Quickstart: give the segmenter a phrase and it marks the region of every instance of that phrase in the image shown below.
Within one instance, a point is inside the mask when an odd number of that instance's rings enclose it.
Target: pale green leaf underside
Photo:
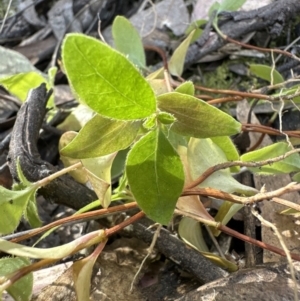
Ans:
[[[112,33],[113,35],[115,48],[126,56],[131,62],[139,67],[144,68],[146,67],[146,61],[144,49],[142,41],[140,36],[138,32],[132,24],[125,17],[121,16],[117,16],[114,20],[112,27]]]
[[[178,198],[182,191],[184,183],[184,174],[182,164],[179,156],[161,131],[157,130],[148,133],[137,142],[130,151],[128,155],[126,167],[126,172],[131,190],[141,209],[153,220],[162,224],[167,224],[171,218]]]
[[[136,136],[141,125],[141,121],[130,121],[114,120],[102,117],[103,116],[97,114],[89,121],[86,124],[80,131],[78,135],[74,139],[74,140],[61,150],[61,155],[73,158],[81,159],[99,157],[127,148],[132,143]]]
[[[214,143],[211,139],[201,139],[191,138],[189,142],[188,149],[188,156],[187,156],[191,174],[193,181],[205,172],[209,168],[217,164],[223,163],[228,161],[225,154],[219,146]],[[198,186],[203,188],[207,187],[211,187],[217,189],[230,193],[236,192],[247,195],[251,195],[257,192],[254,188],[244,185],[235,180],[230,173],[229,169],[225,169],[214,172]]]
[[[186,136],[201,138],[220,136],[229,136],[240,132],[241,128],[241,124],[227,114],[201,100],[189,95],[173,92],[169,93],[158,96],[158,107],[163,111],[171,113],[177,119],[172,126],[171,129],[177,133]]]
[[[287,157],[283,160],[257,168],[248,168],[253,172],[263,174],[270,174],[285,173],[296,172],[300,170],[300,158],[299,154],[294,154]],[[241,156],[241,160],[245,162],[253,162],[266,160],[270,160],[273,158],[283,155],[287,152],[291,150],[286,142],[279,142],[255,151],[247,153]]]
[[[62,55],[64,67],[71,85],[77,96],[82,101],[95,111],[104,116],[122,120],[128,120],[141,119],[149,116],[156,111],[156,103],[154,93],[150,86],[136,68],[120,53],[113,49],[109,46],[93,38],[80,34],[69,34],[63,42]]]

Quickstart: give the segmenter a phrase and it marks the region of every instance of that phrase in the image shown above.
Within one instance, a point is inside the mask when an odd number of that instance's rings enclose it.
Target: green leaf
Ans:
[[[72,267],[73,273],[74,284],[76,292],[76,300],[87,301],[91,300],[90,298],[91,276],[92,278],[93,267],[97,258],[97,257],[93,256],[93,257],[89,256],[88,257],[74,262]]]
[[[69,131],[64,133],[61,137],[59,141],[59,152],[75,138],[78,134],[77,132]],[[71,171],[69,173],[76,181],[82,184],[86,184],[88,182],[88,178],[82,167]],[[60,158],[66,168],[67,167],[76,164],[80,162],[80,159],[75,159],[65,156],[61,155]]]
[[[295,153],[295,154],[289,156],[278,162],[273,163],[257,168],[249,168],[249,170],[255,173],[262,174],[272,174],[285,173],[298,172],[300,169],[300,158],[299,154]],[[241,156],[241,160],[245,162],[253,162],[267,160],[271,160],[276,157],[283,155],[287,152],[291,150],[287,143],[283,142],[279,142],[263,148],[258,150],[253,151],[245,154]]]
[[[80,34],[68,34],[63,43],[62,50],[62,55],[64,67],[70,83],[78,98],[99,114],[116,119],[127,120],[142,119],[151,115],[156,111],[156,102],[153,90],[136,68],[120,53],[116,51],[109,46],[93,38]]]
[[[141,121],[128,121],[114,120],[102,117],[103,116],[97,114],[89,121],[86,124],[72,142],[65,147],[60,151],[63,156],[79,159],[98,157],[113,153],[118,150],[125,149],[133,142],[141,125]]]
[[[56,127],[64,132],[69,131],[78,131],[96,114],[90,108],[85,105],[81,104],[79,104],[76,108],[72,109],[71,113],[68,116],[62,123]]]
[[[115,153],[100,157],[96,158],[86,159],[82,159],[82,163],[86,170],[88,171],[87,176],[93,188],[99,199],[102,206],[106,208],[110,205],[111,199],[111,169],[113,161],[116,156],[116,151]]]
[[[72,253],[88,247],[103,241],[107,238],[104,230],[99,230],[97,231],[91,232],[66,244],[57,247],[49,248],[38,248],[30,247],[8,241],[0,238],[0,250],[6,253],[17,256],[26,257],[37,259],[41,258],[58,259],[64,258]]]
[[[87,184],[88,181],[99,198],[101,206],[107,208],[111,201],[111,167],[117,152],[113,153],[108,155],[103,156],[84,159],[73,159],[65,156],[61,156],[61,159],[66,167],[77,163],[81,161],[83,167],[70,172],[71,176],[75,178],[75,180],[83,184]],[[70,143],[77,136],[77,132],[67,132],[62,135],[59,143],[59,147],[61,148]]]
[[[220,222],[222,225],[226,225],[231,219],[240,209],[244,207],[245,206],[241,204],[237,204],[227,201],[225,201],[220,207],[216,216],[215,215],[215,220],[216,222]],[[211,228],[212,232],[215,236],[218,236],[221,232],[221,231],[215,228]]]
[[[193,219],[188,217],[184,217],[180,222],[178,231],[181,238],[186,244],[200,252],[203,256],[210,260],[215,264],[231,272],[238,270],[238,266],[235,264],[219,256],[209,252],[203,237],[201,226],[199,222]]]
[[[156,128],[157,124],[157,118],[156,114],[154,114],[152,115],[146,119],[143,123],[143,127],[147,132]]]
[[[158,116],[157,117],[157,118],[162,124],[169,125],[175,122],[176,120],[172,114],[165,112],[159,112]]]
[[[81,260],[75,261],[72,267],[74,283],[76,294],[76,300],[85,301],[90,301],[90,293],[91,281],[93,269],[93,267],[97,259],[101,253],[107,241],[108,240],[104,241],[96,247],[92,254],[85,258]]]
[[[158,96],[158,105],[161,110],[172,114],[176,119],[170,129],[181,135],[202,138],[220,136],[228,136],[241,132],[241,124],[227,114],[201,100],[189,95],[174,92],[169,93]]]
[[[214,2],[209,9],[208,14],[209,17],[211,18],[214,11],[219,12],[220,12],[220,8],[221,6],[219,2]],[[218,16],[215,16],[215,19],[217,19],[216,17]]]
[[[27,187],[31,186],[32,183],[28,181],[23,173],[23,172],[20,165],[19,156],[17,159],[17,171],[18,177],[20,181],[19,187],[22,187],[22,189]],[[14,189],[17,190],[22,190],[20,189]]]
[[[296,210],[292,208],[288,208],[288,209],[283,210],[280,212],[279,213],[279,214],[284,215],[290,215],[296,218],[298,218],[300,215],[300,211]]]
[[[223,163],[228,161],[225,154],[220,147],[216,144],[209,138],[205,139],[201,139],[191,138],[189,142],[188,149],[187,157],[192,178],[193,181],[205,172],[209,168],[217,164]],[[221,190],[226,192],[231,193],[235,192],[247,195],[252,195],[258,191],[251,187],[249,187],[240,183],[233,178],[229,170],[230,169],[217,170],[202,182],[199,186],[200,188],[210,187]]]
[[[247,0],[223,0],[220,4],[220,6],[218,10],[218,12],[225,11],[235,11],[239,9],[246,1]]]
[[[297,173],[292,176],[292,180],[296,182],[300,183],[300,172]]]
[[[209,250],[203,236],[201,226],[199,222],[191,218],[187,217],[183,217],[180,222],[179,225],[178,232],[182,240],[186,243],[199,251],[204,252],[209,252]]]
[[[16,301],[27,301],[31,300],[31,296],[33,287],[33,274],[29,272],[29,274],[23,277],[8,288],[7,291],[14,299]],[[0,276],[6,276],[10,274],[23,267],[30,265],[30,261],[28,259],[20,257],[15,257],[13,258],[4,258],[0,259]]]
[[[202,20],[197,20],[191,23],[186,30],[185,33],[186,35],[190,34],[194,29],[194,34],[192,38],[191,43],[195,42],[198,38],[199,39],[203,32],[203,30],[199,27],[207,23],[207,20],[204,20],[200,19]]]
[[[195,95],[195,88],[193,82],[189,81],[187,81],[183,83],[175,89],[175,92],[182,93],[180,94],[185,94],[193,96]]]
[[[178,198],[183,190],[184,182],[184,173],[182,164],[179,156],[165,136],[159,129],[158,129],[147,134],[138,141],[129,152],[126,164],[126,172],[131,190],[141,209],[153,220],[162,224],[168,224],[172,216]]]
[[[0,234],[7,234],[11,233],[15,230],[18,225],[30,198],[31,198],[37,188],[29,187],[21,191],[14,191],[8,190],[0,186],[0,210],[1,214],[0,225]]]
[[[114,40],[115,49],[119,51],[129,58],[131,62],[139,67],[144,68],[146,67],[146,61],[144,49],[142,41],[140,36],[138,32],[128,19],[122,16],[117,16],[114,20],[112,27],[112,33]]]
[[[235,161],[239,160],[240,157],[237,149],[231,139],[227,136],[223,136],[219,137],[212,137],[210,138],[214,143],[220,147],[226,156],[227,160],[230,161]],[[231,173],[232,172],[237,172],[241,169],[240,168],[239,166],[234,166],[230,168]]]
[[[36,228],[42,226],[42,222],[40,218],[38,213],[36,201],[35,192],[34,192],[29,199],[27,204],[26,209],[24,213],[24,217],[28,222],[32,228]]]
[[[122,175],[123,171],[124,171],[126,159],[129,150],[127,147],[127,149],[119,151],[116,156],[113,162],[111,170],[111,176],[113,180],[115,180]]]
[[[260,78],[265,80],[271,83],[272,84],[276,84],[281,83],[285,80],[284,79],[280,73],[276,70],[271,67],[266,65],[256,64],[251,64],[250,67],[250,71],[255,75]],[[272,76],[273,78],[273,83],[272,80]]]
[[[192,31],[188,36],[178,47],[174,52],[168,64],[169,70],[170,73],[175,76],[181,76],[183,71],[186,54],[189,46],[194,35],[194,31]]]
[[[156,96],[169,92],[169,89],[166,83],[165,79],[149,79],[148,82],[153,90]]]
[[[1,85],[12,94],[22,101],[24,102],[26,100],[28,92],[32,89],[37,87],[41,85],[41,83],[46,83],[47,85],[47,89],[49,89],[49,85],[44,77],[40,74],[36,72],[32,71],[31,72],[25,73],[19,73],[19,74],[3,78],[0,79],[0,85]]]

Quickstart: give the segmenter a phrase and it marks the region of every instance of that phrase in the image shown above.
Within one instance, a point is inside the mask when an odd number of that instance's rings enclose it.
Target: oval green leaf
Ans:
[[[250,67],[250,71],[255,75],[260,78],[265,80],[271,83],[272,84],[276,84],[281,83],[285,80],[284,79],[280,73],[278,71],[271,67],[266,65],[256,64],[251,64]]]
[[[262,174],[273,174],[284,173],[299,172],[300,168],[300,155],[296,153],[289,156],[278,162],[273,163],[257,168],[249,168],[249,170],[255,173]],[[245,162],[254,162],[266,160],[271,160],[276,157],[283,155],[292,149],[284,142],[279,142],[255,151],[247,153],[241,156],[241,160]]]
[[[112,27],[112,33],[114,40],[114,44],[116,49],[128,57],[129,60],[135,65],[142,68],[146,68],[146,61],[144,49],[142,41],[140,36],[138,32],[128,19],[122,16],[117,16],[114,20]]]
[[[172,114],[177,120],[171,125],[171,130],[181,135],[199,138],[203,138],[221,136],[229,136],[241,132],[241,124],[227,114],[197,98],[192,96],[175,92],[168,93],[158,96],[158,108]]]
[[[126,164],[126,172],[130,188],[140,208],[153,220],[162,224],[168,224],[172,216],[177,201],[182,192],[184,184],[184,173],[182,164],[179,156],[165,136],[159,129],[158,129],[147,134],[138,141],[129,152]]]
[[[79,159],[91,158],[103,156],[128,147],[134,140],[141,125],[141,121],[130,121],[114,120],[102,117],[103,116],[97,114],[89,121],[86,124],[80,131],[78,135],[66,146],[60,151],[61,155],[72,158]]]
[[[62,57],[65,70],[70,83],[78,98],[99,114],[115,119],[126,120],[142,119],[151,115],[156,111],[156,102],[154,93],[150,86],[135,67],[120,53],[113,49],[109,46],[93,38],[80,34],[68,34],[64,41],[62,48]]]

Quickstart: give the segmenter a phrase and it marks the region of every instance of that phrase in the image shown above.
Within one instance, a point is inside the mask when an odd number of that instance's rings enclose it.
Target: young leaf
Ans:
[[[278,162],[268,164],[258,168],[249,168],[249,170],[255,173],[264,174],[274,174],[283,173],[298,172],[300,169],[300,158],[299,154],[294,154],[289,156]],[[253,162],[265,160],[271,160],[276,157],[283,155],[287,152],[291,150],[286,142],[279,142],[255,151],[250,152],[245,154],[241,156],[241,160],[245,162]]]
[[[23,277],[8,288],[7,291],[14,299],[16,301],[27,301],[31,300],[31,297],[33,285],[33,277],[32,273],[31,273]],[[12,258],[4,258],[0,259],[0,276],[6,276],[23,267],[30,265],[30,261],[28,259],[21,257],[16,257]],[[0,297],[2,292],[0,290]]]
[[[177,119],[171,126],[171,130],[181,135],[202,138],[220,136],[229,136],[240,132],[241,128],[241,124],[227,114],[201,100],[189,95],[174,92],[169,93],[158,96],[158,106],[160,110],[170,113]]]
[[[128,19],[122,16],[117,16],[114,20],[112,27],[112,33],[114,40],[115,48],[126,56],[127,56],[130,61],[134,64],[141,68],[146,68],[146,61],[144,49],[142,41],[140,36],[138,32]]]
[[[134,140],[141,125],[141,121],[130,121],[114,120],[102,117],[101,115],[96,114],[81,130],[74,140],[60,151],[61,155],[72,158],[80,159],[98,157],[113,153],[119,150],[127,148]]]
[[[227,162],[226,156],[220,147],[214,143],[211,139],[201,139],[191,138],[189,142],[188,149],[188,154],[187,156],[189,164],[191,174],[193,181],[205,172],[204,171],[213,166],[220,163]],[[242,184],[235,180],[231,175],[229,169],[224,169],[215,172],[212,174],[199,185],[199,187],[210,187],[214,188],[230,193],[236,192],[247,195],[251,195],[257,192],[257,190],[251,187]]]
[[[123,120],[129,120],[142,119],[151,115],[156,111],[156,101],[153,91],[147,82],[135,67],[120,53],[116,51],[109,46],[93,38],[80,34],[68,34],[64,41],[62,48],[62,54],[63,62],[67,76],[78,98],[99,114],[112,118]]]
[[[271,67],[266,65],[256,64],[251,64],[250,67],[250,71],[255,75],[260,78],[265,80],[271,83],[272,84],[276,84],[281,83],[285,80],[284,79],[280,73],[275,69]],[[272,81],[273,78],[273,83]]]
[[[174,52],[170,60],[168,65],[170,73],[175,76],[181,76],[183,71],[184,63],[186,54],[191,41],[194,35],[194,29],[188,36],[178,47]]]
[[[169,125],[175,122],[176,120],[172,114],[165,112],[159,112],[158,116],[157,117],[158,121],[162,123],[162,124]]]
[[[168,224],[171,218],[178,198],[182,191],[184,183],[184,173],[181,161],[178,155],[163,133],[158,128],[156,130],[148,133],[137,142],[129,152],[126,164],[126,173],[131,190],[138,204],[145,213],[153,220],[162,224]]]
[[[187,81],[183,83],[175,89],[175,92],[182,93],[180,94],[185,94],[193,96],[195,95],[195,88],[193,82],[189,81]]]

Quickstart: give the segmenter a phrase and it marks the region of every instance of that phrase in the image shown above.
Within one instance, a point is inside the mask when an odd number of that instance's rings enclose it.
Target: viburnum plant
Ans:
[[[196,196],[181,196],[185,188],[214,188],[229,194],[236,193],[245,196],[254,195],[257,191],[236,181],[231,174],[240,170],[237,164],[232,164],[231,168],[217,170],[208,177],[193,186],[194,181],[207,170],[215,165],[239,160],[246,163],[265,160],[283,155],[290,150],[288,144],[283,142],[240,156],[229,136],[241,133],[242,125],[237,120],[215,107],[196,97],[193,82],[184,82],[173,89],[172,76],[182,76],[186,51],[196,32],[191,32],[174,53],[168,63],[168,70],[160,69],[151,74],[147,68],[144,50],[140,37],[129,21],[122,17],[116,17],[113,26],[115,49],[97,39],[81,34],[68,34],[62,44],[62,68],[66,75],[74,95],[82,107],[88,107],[92,114],[92,118],[84,124],[78,133],[73,131],[67,132],[62,136],[60,143],[60,153],[67,170],[77,167],[72,172],[72,176],[81,183],[89,183],[95,191],[103,207],[107,208],[114,199],[135,200],[144,213],[155,222],[166,225],[171,221],[175,208],[198,215],[209,223],[213,221],[226,223],[243,205],[242,201],[224,202],[215,220],[208,214]],[[83,290],[79,280],[90,276],[93,263],[101,250],[106,239],[103,231],[96,231],[66,245],[47,250],[25,247],[0,239],[0,250],[19,257],[2,259],[0,265],[0,291],[7,290],[17,300],[28,300],[31,291],[22,288],[32,286],[32,277],[24,278],[26,283],[17,282],[10,287],[13,282],[23,274],[30,262],[22,257],[43,258],[45,265],[93,244],[101,243],[92,255],[92,261],[85,260],[78,264],[75,273],[79,300],[87,300],[87,289]],[[23,214],[34,227],[39,225],[36,207],[35,193],[45,182],[29,183],[22,173],[22,167],[18,166],[19,177],[22,183],[21,190],[10,191],[0,187],[0,209],[9,213],[0,223],[0,233],[5,234],[14,232]],[[271,166],[260,166],[258,171],[252,163],[252,171],[271,174],[282,172],[300,171],[300,162],[298,154],[294,153],[278,162],[275,159]],[[123,173],[117,189],[111,192],[111,167],[117,161]],[[0,80],[3,85],[17,95],[19,93],[11,83],[24,78],[29,74],[24,74]],[[186,219],[180,224],[180,235],[186,237],[194,223]],[[46,80],[30,73],[30,78],[35,77],[38,83]],[[124,150],[127,154],[124,161],[119,153]],[[236,268],[224,261],[232,270]]]

